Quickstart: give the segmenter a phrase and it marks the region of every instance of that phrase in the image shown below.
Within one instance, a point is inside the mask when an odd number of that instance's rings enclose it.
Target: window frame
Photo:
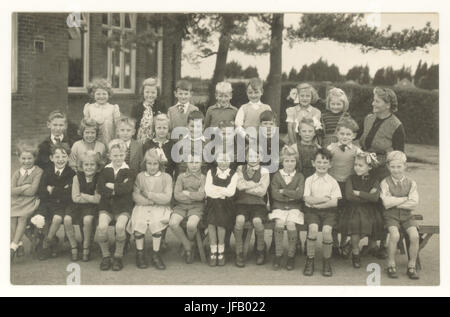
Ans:
[[[87,86],[89,82],[89,69],[90,71],[89,65],[90,65],[89,61],[89,57],[90,29],[90,18],[89,13],[80,13],[80,14],[85,22],[85,28],[86,32],[84,34],[84,42],[83,47],[84,45],[83,60],[83,86],[81,87],[72,87],[68,86],[68,92],[71,93],[87,93]]]
[[[133,45],[130,49],[131,68],[130,71],[130,88],[124,88],[125,59],[125,55],[123,50],[121,49],[119,53],[120,54],[119,61],[120,59],[119,88],[112,88],[115,94],[134,94],[136,87],[136,49]],[[136,33],[137,17],[137,13],[126,13],[122,12],[116,14],[120,14],[120,26],[116,26],[112,25],[112,13],[107,13],[107,20],[108,24],[106,25],[102,23],[102,30],[108,30],[108,37],[112,36],[113,31],[120,31],[121,33],[128,32],[132,32]],[[113,48],[107,46],[107,76],[108,80],[112,82],[113,67],[112,62],[112,56]],[[129,28],[125,28],[125,14],[129,14],[131,27]]]

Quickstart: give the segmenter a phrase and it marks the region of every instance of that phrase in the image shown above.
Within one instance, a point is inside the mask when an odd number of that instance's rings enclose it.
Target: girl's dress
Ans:
[[[173,189],[171,176],[160,171],[155,174],[151,175],[146,172],[139,173],[135,182],[133,194],[133,198],[136,204],[133,210],[132,215],[127,227],[127,231],[131,234],[138,232],[144,235],[149,227],[152,234],[158,233],[167,228],[172,211],[170,205]],[[147,192],[152,192],[152,196],[149,200],[147,196]]]
[[[97,153],[100,160],[100,165],[104,166],[106,159],[106,146],[102,142],[96,141],[93,146],[88,144],[83,140],[79,140],[73,144],[69,158],[69,166],[73,168],[78,168],[79,166],[81,156],[89,150],[92,150]]]
[[[320,147],[314,143],[310,145],[302,144],[300,138],[299,138],[297,142],[294,146],[294,150],[295,149],[299,155],[299,163],[296,169],[304,175],[305,179],[314,174],[316,169],[312,166],[312,161],[314,161],[316,152]]]
[[[143,144],[148,140],[153,139],[154,127],[154,117],[161,113],[165,113],[165,109],[157,99],[152,105],[148,104],[145,102],[141,102],[133,106],[131,113],[131,117],[136,120],[136,133],[134,137]]]
[[[115,138],[115,123],[121,116],[119,107],[117,104],[113,105],[108,103],[101,105],[94,103],[90,104],[85,104],[83,112],[85,118],[91,118],[95,120],[99,125],[99,132],[97,138],[98,140],[107,146],[110,141]]]
[[[327,109],[323,112],[321,117],[322,121],[323,132],[324,134],[322,140],[322,147],[326,148],[329,144],[333,143],[338,142],[337,136],[335,134],[337,124],[341,118],[349,116],[348,112],[343,112],[335,113]]]
[[[96,194],[96,190],[98,177],[98,173],[93,176],[92,181],[89,182],[88,183],[84,172],[78,172],[73,182],[72,191],[72,198],[75,204],[74,211],[71,213],[75,214],[76,213],[80,218],[76,220],[80,220],[87,216],[98,216],[98,203],[88,202],[90,203],[85,203],[84,199],[79,195],[82,193],[87,194],[93,196]],[[98,201],[99,203],[100,197],[98,194]],[[83,203],[80,201],[83,200]]]
[[[380,234],[384,232],[383,221],[379,212],[377,203],[379,198],[379,183],[374,175],[359,176],[355,174],[347,179],[346,184],[345,195],[348,202],[348,208],[345,209],[340,219],[340,232],[347,235],[358,234],[361,236],[371,236],[377,238]],[[353,194],[353,190],[360,191],[360,196],[356,196]],[[373,188],[377,188],[377,192],[372,194],[370,192]]]
[[[207,196],[206,209],[205,207],[206,217],[206,221],[208,225],[212,225],[225,228],[232,229],[234,224],[235,212],[235,206],[233,197],[227,197],[224,199],[218,198],[214,198]],[[219,168],[213,167],[208,173],[207,178],[212,178],[212,185],[220,187],[227,188],[231,183],[234,176],[236,178],[234,182],[236,185],[237,181],[237,175],[234,170],[228,169],[228,176],[225,178],[220,178],[217,172]],[[208,190],[205,186],[205,190],[208,196]]]
[[[20,169],[15,172],[12,177],[11,185],[12,189],[11,200],[11,217],[28,217],[32,215],[34,211],[38,208],[40,201],[37,196],[37,192],[39,185],[41,177],[43,174],[43,170],[37,166],[35,166],[31,169],[27,170]],[[19,193],[14,190],[15,187],[20,187],[26,184],[32,185],[27,189]]]

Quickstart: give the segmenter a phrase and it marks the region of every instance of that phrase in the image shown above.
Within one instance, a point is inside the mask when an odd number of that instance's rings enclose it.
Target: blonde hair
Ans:
[[[326,100],[326,109],[331,111],[330,108],[330,102],[332,98],[336,98],[343,103],[344,107],[343,108],[343,112],[346,112],[349,108],[349,102],[347,97],[345,93],[342,89],[338,88],[333,88],[328,91],[328,92]]]
[[[168,114],[158,114],[154,119],[154,125],[157,126],[155,125],[159,122],[166,122],[166,123],[170,128],[170,120],[168,116],[166,115]]]
[[[156,148],[152,148],[152,149],[147,150],[144,156],[143,160],[143,164],[144,168],[145,166],[149,160],[155,160],[158,162],[160,171],[164,171],[163,163],[162,158],[160,154]]]
[[[356,155],[355,160],[361,160],[366,162],[366,164],[372,168],[379,166],[379,162],[376,156],[376,153],[362,152],[360,152]]]
[[[401,162],[406,163],[407,161],[407,157],[405,153],[404,152],[395,150],[388,153],[386,159],[387,164],[388,164],[392,161],[396,160],[400,160]]]
[[[19,158],[21,154],[25,152],[30,153],[36,158],[38,153],[38,147],[36,143],[30,141],[20,140],[19,140],[16,145],[16,154]]]
[[[296,150],[289,146],[285,145],[282,149],[280,153],[280,160],[281,164],[283,162],[285,158],[290,157],[295,157],[296,161],[297,165],[298,164],[299,156]]]
[[[126,152],[127,148],[125,142],[120,139],[112,139],[108,144],[108,150],[109,154],[112,150],[112,149],[117,148],[122,152]]]
[[[232,86],[229,82],[223,81],[221,82],[219,82],[216,86],[216,90],[215,88],[216,93],[220,92],[225,93],[231,93],[232,91]]]
[[[145,79],[142,83],[142,84],[140,88],[140,95],[143,97],[144,90],[146,86],[153,87],[155,87],[157,91],[157,96],[159,96],[159,87],[158,83],[157,78],[153,77],[152,77]]]
[[[108,98],[110,98],[113,94],[112,86],[111,82],[106,79],[102,78],[95,78],[97,79],[93,79],[91,83],[89,83],[87,88],[88,90],[88,94],[94,97],[95,91],[98,89],[102,89],[108,92]]]
[[[97,168],[96,167],[96,171],[99,171],[102,162],[101,161],[100,155],[99,153],[92,150],[89,150],[87,151],[81,155],[78,163],[78,170],[83,170],[83,163],[87,161],[93,160],[96,164]]]
[[[319,97],[317,91],[311,84],[307,83],[301,83],[296,86],[298,93],[299,94],[300,94],[300,90],[307,89],[309,89],[311,93],[311,100],[310,104],[315,104],[319,99]]]

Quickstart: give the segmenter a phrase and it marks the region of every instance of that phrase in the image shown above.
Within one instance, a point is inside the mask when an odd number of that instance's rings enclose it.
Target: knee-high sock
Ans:
[[[239,228],[235,227],[234,229],[235,243],[236,253],[242,253],[243,251],[243,228]]]
[[[121,230],[116,232],[116,244],[115,242],[116,247],[115,248],[115,252],[114,256],[117,257],[122,257],[124,252],[124,248],[126,240],[126,235],[125,230]]]
[[[282,256],[283,252],[283,240],[284,230],[281,228],[275,228],[274,232],[275,246],[275,253],[277,257]]]
[[[255,228],[255,235],[257,247],[258,252],[259,251],[263,251],[265,247],[264,234],[264,229],[260,230],[256,230]]]
[[[297,231],[295,230],[288,230],[288,257],[294,257],[295,255],[297,239]]]
[[[331,257],[332,251],[333,242],[323,242],[323,256],[326,260],[327,259]]]
[[[311,238],[307,238],[307,256],[309,257],[313,257],[315,256],[315,252],[316,238],[312,239]]]

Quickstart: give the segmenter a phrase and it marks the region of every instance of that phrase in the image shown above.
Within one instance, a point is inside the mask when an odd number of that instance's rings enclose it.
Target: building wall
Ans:
[[[18,38],[18,85],[17,92],[12,94],[12,106],[11,110],[12,122],[12,138],[13,144],[18,138],[30,139],[38,141],[48,133],[46,125],[47,117],[50,111],[56,109],[67,111],[67,97],[68,63],[67,54],[68,40],[66,28],[66,14],[28,13],[18,13]],[[44,40],[45,48],[42,53],[36,52],[34,46],[34,40]]]

